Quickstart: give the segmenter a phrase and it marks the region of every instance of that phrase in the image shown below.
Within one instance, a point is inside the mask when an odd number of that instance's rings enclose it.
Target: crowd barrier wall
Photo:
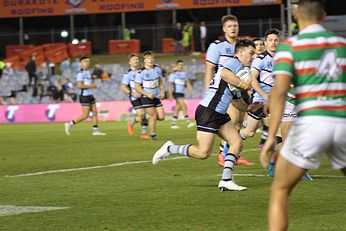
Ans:
[[[140,53],[140,41],[136,39],[131,39],[133,40],[109,40],[108,46],[109,48],[109,54],[125,54],[136,53]]]
[[[11,105],[0,105],[0,124],[26,123],[36,123],[59,122],[69,121],[82,114],[82,109],[80,103],[52,103],[50,104],[33,104]],[[130,112],[132,112],[132,107],[129,101],[104,101],[96,104],[100,121],[117,121],[126,120]],[[194,113],[201,99],[187,99],[188,111],[190,118],[194,118]],[[170,101],[168,100],[162,100],[162,101],[166,114],[170,114],[173,112],[175,104],[175,100]],[[91,121],[90,117],[87,121]]]

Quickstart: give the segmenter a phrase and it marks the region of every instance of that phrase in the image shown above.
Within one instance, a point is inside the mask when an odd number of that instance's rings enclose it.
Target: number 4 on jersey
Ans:
[[[341,72],[340,66],[338,65],[337,60],[337,54],[335,50],[326,50],[322,56],[322,57],[318,65],[317,74],[318,77],[325,77],[329,80],[335,80],[340,76]]]

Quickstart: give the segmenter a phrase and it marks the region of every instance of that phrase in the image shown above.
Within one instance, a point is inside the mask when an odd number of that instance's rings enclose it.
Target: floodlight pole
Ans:
[[[281,3],[280,6],[280,15],[281,23],[281,27],[283,34],[285,33],[287,29],[286,30],[285,17],[285,7],[283,3]]]
[[[121,21],[122,29],[126,28],[126,17],[125,12],[122,12],[121,15]]]
[[[287,24],[288,36],[292,36],[291,26],[292,22],[292,7],[291,0],[287,0]]]
[[[72,39],[73,40],[75,36],[74,21],[74,15],[71,14],[70,17],[70,39],[72,43]]]
[[[176,10],[174,10],[176,9],[172,10],[172,27],[175,28],[177,22],[176,15]]]
[[[24,44],[23,33],[24,35],[23,30],[23,17],[20,17],[19,20],[19,44],[22,45]]]
[[[227,7],[227,15],[231,15],[231,7]]]

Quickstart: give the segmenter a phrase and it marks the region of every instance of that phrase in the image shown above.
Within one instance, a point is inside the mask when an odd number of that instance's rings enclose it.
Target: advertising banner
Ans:
[[[0,124],[23,123],[33,123],[56,122],[62,122],[69,121],[82,114],[82,111],[80,103],[54,103],[50,104],[33,104],[11,105],[0,105]],[[129,101],[107,101],[103,102],[99,102],[96,104],[98,112],[99,121],[115,121],[126,120],[132,111],[132,107]],[[189,111],[188,112],[190,118],[194,118],[194,113],[201,99],[188,99],[187,102]],[[167,100],[162,101],[166,114],[170,114],[174,111],[175,100],[171,101]]]
[[[43,16],[69,15],[72,14],[91,14],[104,13],[125,12],[148,11],[180,9],[193,9],[202,8],[225,7],[250,6],[263,5],[281,4],[282,0],[1,0],[0,11],[0,18],[22,17]]]

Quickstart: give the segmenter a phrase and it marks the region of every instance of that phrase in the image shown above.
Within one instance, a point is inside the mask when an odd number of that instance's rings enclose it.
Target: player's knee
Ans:
[[[166,118],[165,117],[164,115],[158,115],[157,118],[157,120],[162,121]]]
[[[211,150],[199,150],[199,158],[202,159],[207,159],[211,154]]]

